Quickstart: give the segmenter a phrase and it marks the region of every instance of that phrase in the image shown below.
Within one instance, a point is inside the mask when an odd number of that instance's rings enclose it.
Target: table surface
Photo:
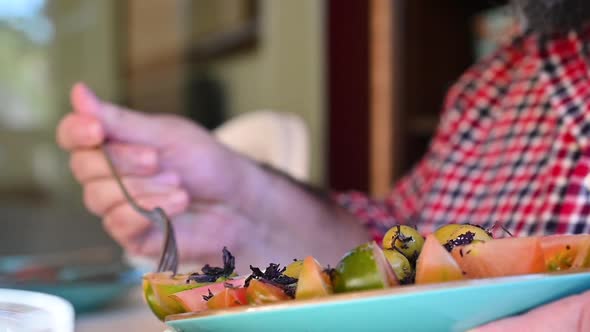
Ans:
[[[166,330],[166,326],[155,317],[143,301],[140,287],[132,289],[127,296],[115,302],[103,309],[92,313],[81,314],[76,317],[76,332],[120,331],[162,332]]]

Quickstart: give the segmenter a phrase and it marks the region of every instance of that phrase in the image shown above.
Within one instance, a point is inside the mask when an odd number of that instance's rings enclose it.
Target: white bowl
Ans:
[[[0,332],[29,332],[40,331],[63,332],[74,332],[75,315],[73,307],[70,303],[59,297],[42,293],[21,290],[7,289],[0,288]]]

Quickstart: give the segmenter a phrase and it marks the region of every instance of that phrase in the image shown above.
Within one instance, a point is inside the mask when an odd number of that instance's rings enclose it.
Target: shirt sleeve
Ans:
[[[338,205],[342,207],[358,219],[367,229],[372,239],[379,242],[388,229],[397,224],[403,224],[420,225],[421,221],[419,217],[425,201],[426,195],[437,176],[437,170],[440,164],[440,156],[445,154],[449,147],[450,138],[460,123],[461,115],[461,104],[464,100],[464,94],[469,83],[477,77],[473,70],[464,74],[448,91],[442,110],[441,120],[427,152],[423,157],[408,173],[392,186],[390,193],[383,198],[375,198],[358,191],[337,192],[333,194],[333,198]]]
[[[427,204],[431,204],[429,194],[439,180],[448,180],[448,169],[443,172],[445,161],[463,142],[462,137],[457,137],[457,133],[461,132],[462,128],[472,126],[472,113],[466,112],[475,107],[483,94],[494,93],[498,86],[506,83],[505,76],[499,74],[501,69],[511,68],[513,53],[519,54],[519,43],[518,39],[513,45],[508,45],[489,57],[475,64],[463,73],[447,92],[442,108],[439,124],[427,152],[411,171],[393,185],[389,194],[379,199],[371,197],[365,193],[355,191],[334,193],[334,199],[336,203],[348,211],[367,227],[369,233],[374,240],[380,241],[387,230],[396,224],[408,224],[420,227],[430,221],[422,219],[422,212],[428,208]]]
[[[337,192],[333,194],[333,198],[337,204],[346,210],[359,220],[367,229],[371,238],[379,243],[381,242],[383,236],[388,229],[396,224],[406,224],[413,223],[415,212],[419,209],[422,196],[422,189],[428,180],[429,172],[429,167],[428,156],[425,156],[423,160],[408,174],[397,183],[389,194],[385,197],[380,199],[374,198],[364,192],[354,191]]]

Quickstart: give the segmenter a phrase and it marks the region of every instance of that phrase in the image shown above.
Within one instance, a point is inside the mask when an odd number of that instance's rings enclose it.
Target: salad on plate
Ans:
[[[450,224],[437,229],[434,233],[424,236],[415,228],[405,225],[397,225],[389,229],[380,244],[373,241],[362,244],[346,253],[334,267],[320,263],[312,255],[294,261],[285,267],[272,263],[263,268],[251,266],[248,274],[239,274],[235,269],[235,258],[227,248],[223,249],[223,267],[205,265],[200,272],[173,275],[169,273],[148,273],[143,276],[143,292],[145,301],[153,313],[161,320],[165,320],[167,316],[184,313],[203,314],[235,307],[259,306],[282,302],[315,299],[339,294],[402,287],[409,285],[436,284],[474,279],[482,279],[524,275],[570,270],[581,270],[590,266],[590,235],[552,235],[532,237],[512,237],[507,231],[505,237],[494,238],[489,230],[470,224]]]

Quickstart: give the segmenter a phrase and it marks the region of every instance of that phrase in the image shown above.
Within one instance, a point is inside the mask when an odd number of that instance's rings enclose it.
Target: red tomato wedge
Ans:
[[[527,237],[515,238],[506,238],[496,239],[484,242],[479,242],[453,248],[452,254],[464,273],[466,278],[487,278],[529,274],[545,272],[546,270],[544,256],[539,237]]]
[[[246,294],[249,304],[263,304],[277,302],[291,299],[282,289],[276,286],[255,279],[251,279],[249,283]]]
[[[233,287],[243,287],[246,277],[240,277],[242,278],[228,280],[184,291],[172,294],[170,297],[183,307],[186,312],[199,312],[207,309],[207,301],[202,297],[209,295],[209,292],[214,295],[218,294],[226,289],[225,283],[229,284]]]
[[[418,284],[437,283],[464,279],[462,272],[458,264],[453,257],[441,244],[435,235],[428,235],[422,248],[421,254],[418,258],[416,265],[416,272],[415,283]]]
[[[320,264],[312,257],[309,256],[304,259],[302,267],[299,275],[295,297],[297,299],[308,299],[326,296],[332,293],[332,287],[329,275],[324,272]]]
[[[541,237],[541,247],[543,251],[546,265],[548,270],[551,271],[566,270],[572,268],[577,268],[588,267],[589,254],[590,250],[590,235],[584,234],[579,235],[552,235]]]
[[[213,296],[212,298],[207,301],[207,308],[212,309],[221,309],[244,305],[248,304],[246,293],[247,289],[242,287],[240,288],[226,288],[222,291]]]

